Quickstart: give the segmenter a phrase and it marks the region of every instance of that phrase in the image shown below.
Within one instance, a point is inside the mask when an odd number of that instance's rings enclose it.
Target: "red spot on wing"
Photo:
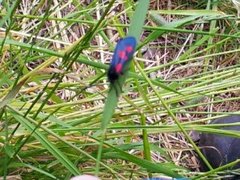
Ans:
[[[120,59],[127,60],[128,58],[125,51],[118,51],[118,55]]]
[[[131,46],[127,46],[125,50],[129,53],[131,53],[133,51],[133,47]]]
[[[121,65],[120,63],[116,65],[115,68],[116,72],[120,74],[121,72],[122,74],[122,63]]]

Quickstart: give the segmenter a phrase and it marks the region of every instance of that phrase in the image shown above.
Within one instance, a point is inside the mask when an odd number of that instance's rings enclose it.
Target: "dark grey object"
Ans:
[[[240,138],[236,138],[227,136],[212,134],[202,133],[200,136],[199,146],[201,147],[201,150],[204,155],[212,166],[214,168],[221,166],[236,160],[240,158]],[[240,115],[235,115],[237,116],[230,116],[217,119],[212,121],[210,124],[224,124],[240,122]],[[227,130],[231,130],[240,131],[240,126],[232,126],[228,127],[223,127],[219,129]],[[207,171],[208,169],[205,164],[201,161],[201,170],[203,171]],[[240,168],[240,163],[231,168],[233,169]]]

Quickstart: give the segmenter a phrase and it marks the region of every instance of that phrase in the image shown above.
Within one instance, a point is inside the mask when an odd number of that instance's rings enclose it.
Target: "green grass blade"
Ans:
[[[33,135],[48,151],[64,166],[73,174],[76,175],[80,174],[80,172],[76,167],[61,151],[53,144],[49,141],[45,135],[38,130],[34,130],[36,131],[33,134]],[[35,128],[33,124],[32,124],[26,119],[22,116],[17,113],[17,111],[13,111],[13,109],[10,110],[12,111],[9,111],[14,118],[30,132],[32,132]]]

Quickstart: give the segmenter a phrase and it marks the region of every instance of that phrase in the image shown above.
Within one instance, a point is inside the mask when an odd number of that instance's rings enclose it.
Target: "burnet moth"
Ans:
[[[126,64],[131,60],[133,55],[135,51],[136,45],[137,43],[135,38],[131,36],[129,36],[119,40],[116,46],[113,56],[108,72],[108,79],[112,85],[117,79],[118,81],[119,76],[123,75],[125,68]]]

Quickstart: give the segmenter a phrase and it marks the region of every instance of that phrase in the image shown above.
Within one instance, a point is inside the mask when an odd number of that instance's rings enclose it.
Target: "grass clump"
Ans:
[[[0,173],[2,177],[30,178],[69,179],[72,175],[98,173],[99,178],[134,179],[167,175],[174,177],[224,177],[224,167],[204,174],[199,172],[198,149],[191,137],[191,130],[217,133],[216,129],[206,126],[207,122],[218,117],[239,113],[240,68],[239,63],[239,28],[236,9],[231,2],[219,1],[170,1],[166,3],[143,1],[111,1],[107,2],[91,1],[80,2],[74,1],[23,1],[2,1],[0,7],[1,11],[0,30],[0,93],[0,106],[1,110],[0,133]],[[127,35],[135,36],[138,41],[137,52],[121,84],[123,92],[119,98],[108,95],[109,84],[106,78],[106,72],[117,40]],[[107,101],[115,102],[108,106],[104,108]],[[236,137],[237,133],[229,133]]]

